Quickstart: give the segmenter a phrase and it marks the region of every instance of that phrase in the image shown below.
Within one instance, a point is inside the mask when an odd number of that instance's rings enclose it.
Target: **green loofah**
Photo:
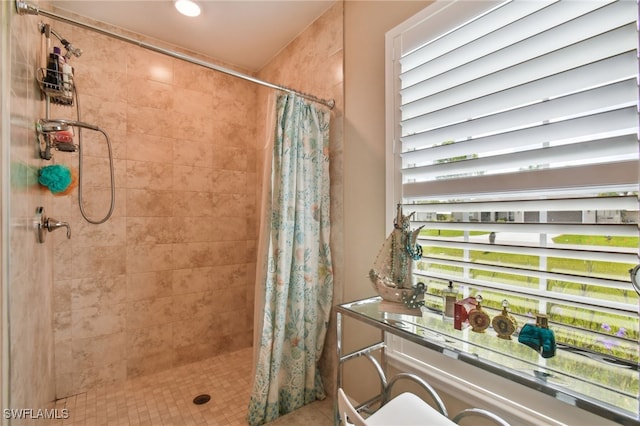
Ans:
[[[46,166],[40,169],[39,174],[38,181],[40,184],[48,187],[52,193],[59,193],[64,191],[68,188],[72,181],[72,177],[70,169],[68,167],[61,165],[53,165],[49,166]]]

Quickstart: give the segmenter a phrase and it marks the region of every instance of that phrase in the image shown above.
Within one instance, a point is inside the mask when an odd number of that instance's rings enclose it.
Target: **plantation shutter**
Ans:
[[[397,45],[398,104],[396,135],[400,151],[401,197],[405,213],[416,212],[412,226],[426,226],[418,242],[423,246],[423,259],[415,264],[414,279],[427,283],[430,292],[437,295],[450,279],[463,288],[466,295],[482,294],[485,306],[499,309],[503,299],[509,300],[511,311],[525,317],[537,312],[548,314],[559,342],[598,351],[603,338],[615,341],[615,356],[637,362],[638,298],[630,283],[628,270],[638,263],[638,116],[637,3],[633,1],[516,1],[447,3],[433,18],[415,25]]]

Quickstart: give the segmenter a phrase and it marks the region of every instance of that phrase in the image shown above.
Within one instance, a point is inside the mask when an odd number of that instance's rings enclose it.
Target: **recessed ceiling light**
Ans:
[[[193,17],[200,15],[200,8],[198,4],[191,0],[175,0],[174,4],[177,10],[182,14],[186,16]]]

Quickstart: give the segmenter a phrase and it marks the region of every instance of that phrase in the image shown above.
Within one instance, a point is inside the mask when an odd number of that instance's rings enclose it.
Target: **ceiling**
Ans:
[[[259,70],[283,48],[330,7],[337,0],[197,0],[202,10],[201,16],[190,18],[181,15],[175,10],[172,0],[75,0],[59,1],[55,0],[51,2],[56,9],[56,13],[63,15],[67,11],[163,41],[253,72]],[[74,44],[81,48],[81,41],[73,40]]]

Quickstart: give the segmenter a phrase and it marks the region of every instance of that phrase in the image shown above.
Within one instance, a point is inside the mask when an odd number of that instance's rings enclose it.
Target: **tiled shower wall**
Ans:
[[[52,197],[51,216],[71,223],[72,238],[67,240],[62,230],[51,234],[54,246],[54,321],[56,396],[61,397],[80,392],[100,384],[116,382],[252,345],[256,231],[255,196],[256,165],[254,145],[256,113],[256,85],[82,29],[54,22],[53,28],[85,52],[73,62],[81,109],[81,120],[102,127],[111,139],[115,164],[116,207],[112,217],[105,224],[91,225],[80,216],[76,189],[69,195]],[[84,156],[82,192],[87,213],[93,221],[101,219],[108,211],[110,196],[106,141],[99,132],[81,131]],[[57,152],[54,160],[77,168],[77,154]],[[54,106],[51,117],[76,118],[74,108]]]

